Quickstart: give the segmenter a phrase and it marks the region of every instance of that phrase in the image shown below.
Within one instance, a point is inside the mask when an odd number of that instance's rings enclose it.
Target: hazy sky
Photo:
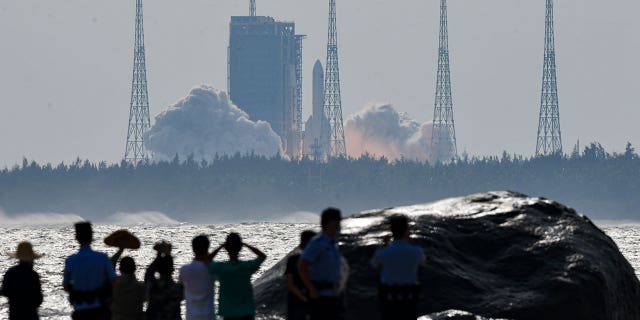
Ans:
[[[40,161],[68,161],[78,156],[93,160],[120,161],[124,152],[130,95],[135,1],[57,0],[0,0],[0,166],[13,165],[24,156]],[[452,81],[459,150],[481,155],[498,153],[504,150],[528,155],[534,152],[540,94],[544,25],[544,0],[449,0],[449,10]],[[627,140],[640,145],[638,96],[640,87],[640,18],[640,2],[633,0],[556,0],[556,29],[560,111],[565,151],[570,151],[578,138],[583,142],[598,140],[609,150],[622,151]],[[341,75],[345,118],[371,103],[386,103],[422,122],[432,118],[435,83],[439,0],[337,0]],[[248,13],[248,0],[147,0],[145,4],[145,26],[151,112],[153,116],[189,93],[191,88],[204,83],[226,91],[226,61],[229,16]],[[311,108],[311,72],[315,59],[325,60],[328,0],[257,0],[258,14],[296,22],[298,33],[309,35],[304,47],[305,116]]]

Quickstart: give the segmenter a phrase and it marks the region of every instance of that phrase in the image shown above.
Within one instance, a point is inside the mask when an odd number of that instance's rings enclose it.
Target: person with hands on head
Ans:
[[[302,281],[308,290],[310,299],[309,303],[311,320],[339,320],[344,319],[344,309],[340,295],[339,289],[342,276],[342,261],[337,242],[339,236],[342,217],[340,210],[333,208],[328,208],[321,213],[321,225],[322,231],[311,240],[302,254],[298,263],[298,270]]]
[[[230,233],[227,237],[225,243],[216,248],[209,256],[212,261],[223,248],[226,250],[229,256],[229,260],[220,262],[214,261],[210,262],[209,271],[211,276],[219,282],[219,294],[218,315],[222,316],[225,320],[254,320],[256,310],[251,280],[251,276],[257,271],[266,258],[266,255],[258,249],[248,244],[243,243],[239,233]],[[239,259],[239,254],[243,247],[249,249],[258,257],[252,260],[244,261]]]

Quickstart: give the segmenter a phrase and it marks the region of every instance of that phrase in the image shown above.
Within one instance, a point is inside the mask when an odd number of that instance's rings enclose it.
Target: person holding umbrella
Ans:
[[[43,301],[43,296],[41,286],[40,277],[37,272],[33,270],[33,261],[43,256],[34,252],[32,244],[28,242],[22,242],[18,244],[16,252],[8,254],[19,261],[17,265],[12,267],[5,273],[0,290],[0,294],[8,298],[9,302],[9,320],[35,320],[39,319],[38,310]]]

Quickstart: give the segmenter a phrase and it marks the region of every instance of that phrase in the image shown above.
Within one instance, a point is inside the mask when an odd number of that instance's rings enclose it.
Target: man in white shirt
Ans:
[[[216,315],[214,305],[214,282],[208,270],[211,259],[209,253],[210,242],[206,235],[198,235],[192,241],[192,246],[195,256],[192,262],[181,267],[179,276],[179,280],[184,286],[184,295],[186,302],[186,320],[216,320]]]
[[[374,267],[379,268],[380,272],[379,301],[383,320],[405,320],[417,318],[417,303],[419,299],[420,289],[417,275],[419,266],[424,265],[426,258],[422,248],[414,244],[410,237],[408,217],[401,215],[396,215],[389,218],[390,225],[394,240],[389,244],[377,250],[371,262]]]

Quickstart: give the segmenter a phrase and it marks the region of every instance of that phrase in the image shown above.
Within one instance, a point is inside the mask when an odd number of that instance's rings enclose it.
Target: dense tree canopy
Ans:
[[[118,164],[96,163],[78,160],[72,164],[44,165],[24,160],[22,165],[0,171],[0,208],[11,214],[30,212],[53,212],[76,213],[89,218],[119,212],[158,211],[180,218],[190,217],[196,220],[213,220],[217,217],[227,217],[260,219],[298,211],[317,211],[327,206],[338,206],[349,212],[360,210],[426,202],[449,197],[493,190],[512,190],[535,196],[543,196],[562,202],[596,218],[640,219],[640,159],[630,144],[623,154],[609,154],[599,143],[591,143],[583,151],[564,156],[526,158],[505,153],[500,157],[471,158],[464,156],[453,163],[432,165],[409,160],[391,161],[366,155],[356,159],[336,159],[326,163],[315,162],[309,159],[293,162],[278,157],[268,158],[252,155],[219,156],[209,161],[175,158],[171,161],[142,163],[136,166],[122,162]]]

